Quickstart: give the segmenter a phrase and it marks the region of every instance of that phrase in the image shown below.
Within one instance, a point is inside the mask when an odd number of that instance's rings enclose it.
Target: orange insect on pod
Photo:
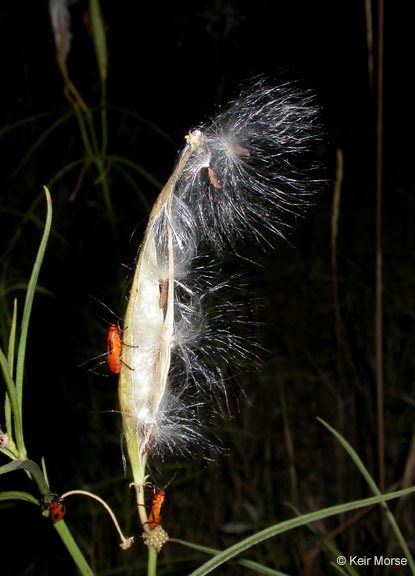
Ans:
[[[148,518],[148,525],[151,530],[153,530],[160,524],[162,516],[165,500],[165,490],[160,489],[158,492],[154,491],[152,499],[151,507]]]
[[[122,362],[121,361],[122,341],[120,332],[120,328],[118,324],[111,324],[108,330],[107,339],[107,360],[110,371],[117,375],[120,371]]]
[[[65,515],[66,511],[66,507],[62,502],[58,500],[54,500],[49,506],[50,516],[53,522],[55,523],[61,520],[62,520]]]

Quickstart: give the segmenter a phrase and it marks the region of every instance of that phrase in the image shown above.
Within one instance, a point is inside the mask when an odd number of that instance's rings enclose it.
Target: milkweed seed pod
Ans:
[[[143,481],[146,457],[149,450],[183,452],[193,443],[202,441],[198,414],[201,401],[198,392],[201,387],[212,390],[226,389],[220,368],[202,359],[210,353],[203,349],[209,334],[210,349],[216,348],[226,360],[227,351],[245,352],[240,341],[220,323],[221,310],[217,310],[218,319],[208,319],[203,307],[205,294],[215,292],[215,287],[209,279],[208,266],[197,281],[194,271],[200,264],[200,246],[208,245],[213,258],[227,245],[234,249],[238,240],[249,236],[261,243],[272,233],[284,236],[286,212],[299,213],[309,203],[311,195],[319,186],[311,153],[320,139],[318,112],[313,96],[287,84],[270,88],[262,79],[244,92],[215,119],[190,133],[173,172],[154,205],[140,250],[129,299],[124,325],[119,394],[125,439],[136,485]],[[176,371],[171,357],[181,359],[181,371]]]

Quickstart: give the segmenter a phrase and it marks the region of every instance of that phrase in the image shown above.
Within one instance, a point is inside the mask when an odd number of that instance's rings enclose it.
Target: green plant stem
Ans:
[[[14,299],[13,312],[9,340],[7,361],[11,380],[13,379],[14,365],[17,317],[17,299]],[[12,409],[11,409],[9,393],[7,393],[5,398],[4,417],[5,417],[6,429],[9,440],[9,448],[14,455],[16,448],[13,438]],[[16,388],[12,385],[13,391]]]
[[[102,140],[101,147],[101,157],[104,158],[106,157],[108,145],[108,131],[107,110],[106,103],[103,101],[101,109],[101,136]]]
[[[104,106],[101,111],[102,131],[102,139],[101,152],[99,147],[94,124],[92,112],[89,108],[85,113],[86,120],[89,133],[88,137],[83,117],[78,107],[76,107],[78,120],[80,125],[81,133],[88,155],[95,164],[98,171],[98,180],[101,185],[103,193],[105,205],[113,232],[115,233],[115,220],[108,183],[106,176],[105,167],[106,160],[105,155],[107,147],[107,128],[106,109]],[[90,140],[92,144],[91,147]]]
[[[82,140],[84,144],[87,154],[91,160],[95,160],[95,155],[92,148],[88,135],[86,127],[84,118],[81,110],[78,104],[75,104],[74,107],[76,114],[80,130]]]
[[[103,161],[101,159],[96,163],[98,168],[99,178],[98,178],[102,188],[104,199],[104,201],[112,230],[115,237],[116,228],[114,211],[113,209],[109,187],[108,182],[106,175]]]
[[[18,428],[20,427],[20,415],[16,390],[10,371],[9,364],[2,350],[0,348],[0,363],[7,389],[5,409],[6,425],[7,433],[10,439],[13,437],[11,427],[10,410],[13,415],[13,419]]]
[[[96,160],[101,157],[100,156],[100,148],[98,144],[98,140],[96,134],[95,126],[93,120],[93,115],[92,110],[88,109],[85,115],[89,132],[95,159]]]
[[[151,546],[148,546],[148,568],[147,575],[150,576],[156,576],[157,558],[157,553],[155,549]]]
[[[375,346],[376,380],[377,418],[379,482],[380,490],[385,491],[385,461],[384,416],[384,381],[383,358],[383,263],[382,240],[382,188],[383,126],[383,0],[379,0],[378,45],[377,74],[378,78],[377,87],[377,134],[376,157],[376,207],[375,211],[376,223],[376,281],[375,326]]]
[[[99,0],[89,0],[88,7],[89,5],[89,17],[92,33],[100,78],[101,78],[102,92],[102,100],[105,96],[105,85],[107,77],[108,61],[108,54],[106,40],[106,34]]]
[[[93,572],[75,541],[64,520],[55,523],[54,527],[68,550],[80,572],[82,576],[94,576]]]

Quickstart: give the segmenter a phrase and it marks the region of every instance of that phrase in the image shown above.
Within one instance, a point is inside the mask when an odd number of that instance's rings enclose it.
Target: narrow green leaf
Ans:
[[[13,307],[13,312],[11,325],[9,338],[8,353],[8,361],[10,373],[11,377],[13,377],[14,369],[15,344],[16,331],[17,319],[17,300],[15,297]]]
[[[80,165],[84,165],[86,161],[84,157],[75,160],[65,165],[49,178],[47,185],[48,188],[52,188],[57,181],[61,179],[64,175]]]
[[[380,496],[372,497],[326,508],[317,511],[284,521],[280,523],[267,528],[243,540],[223,551],[191,573],[189,576],[203,576],[211,572],[219,566],[257,544],[275,536],[318,520],[341,514],[347,512],[387,501],[415,493],[415,487]]]
[[[314,526],[312,524],[308,524],[307,527],[319,540],[324,547],[336,558],[340,556],[344,556],[341,552],[335,545],[332,541],[325,537],[323,533]],[[349,576],[359,576],[352,566],[347,562],[344,567],[344,572],[342,568],[342,573],[346,574]],[[292,510],[300,517],[301,513],[294,505],[289,505]]]
[[[9,443],[11,442],[14,444],[13,436],[12,413],[10,402],[10,400],[8,392],[6,390],[5,398],[4,413],[6,428],[6,432],[9,439]]]
[[[161,136],[171,144],[175,151],[177,151],[177,142],[174,141],[169,134],[165,131],[158,125],[149,120],[145,117],[129,109],[122,107],[112,105],[108,105],[106,109],[117,111],[126,115],[130,116],[134,118],[140,122],[149,126],[153,131]]]
[[[94,127],[90,109],[85,112],[87,123],[90,129],[90,135],[89,137],[83,114],[81,109],[77,103],[74,107],[78,122],[82,139],[88,156],[91,161],[95,161],[95,157],[98,151]],[[90,137],[91,136],[92,142],[91,146]]]
[[[18,460],[13,460],[13,461],[7,464],[0,467],[0,475],[3,474],[11,472],[23,468],[22,463],[22,461]]]
[[[111,162],[123,164],[131,168],[137,172],[142,176],[156,188],[159,190],[163,187],[161,182],[150,174],[150,173],[141,166],[130,160],[116,155],[111,155],[107,157]]]
[[[26,492],[16,491],[5,491],[0,493],[0,501],[16,500],[20,500],[32,503],[36,505],[40,505],[40,501],[31,494]]]
[[[349,572],[348,572],[340,566],[333,562],[330,562],[330,564],[336,571],[344,576],[348,576]],[[357,576],[359,575],[356,572]]]
[[[11,423],[11,412],[16,424],[20,419],[20,415],[18,403],[18,398],[15,384],[11,375],[9,362],[0,347],[0,363],[6,387],[5,413],[6,425],[7,429],[6,430],[10,440],[13,442],[13,437]]]
[[[262,565],[256,562],[249,560],[243,559],[234,561],[238,564],[254,571],[265,576],[288,576],[287,574],[282,572]],[[205,553],[211,555],[215,555],[221,552],[219,550],[209,547],[204,546],[190,542],[174,538],[170,538],[169,542],[173,543],[177,543],[182,545]]]
[[[108,181],[105,171],[105,167],[101,161],[97,161],[97,167],[99,174],[99,181],[101,188],[103,192],[104,200],[108,216],[109,221],[115,238],[117,233],[116,228],[116,220],[112,202],[111,197]]]
[[[50,498],[50,492],[49,487],[41,470],[39,466],[34,461],[27,459],[22,460],[14,460],[7,464],[0,467],[0,475],[3,474],[21,469],[29,472],[33,480],[36,484],[41,494],[47,498]]]
[[[0,129],[0,137],[1,137],[8,132],[13,130],[19,127],[36,121],[42,118],[54,115],[57,112],[53,111],[54,112],[46,112],[30,116],[8,125],[7,125]]]
[[[3,446],[1,447],[0,448],[0,452],[10,459],[13,460],[15,459],[17,455],[16,452],[17,452],[15,446],[13,446],[12,450],[10,445],[7,449]]]
[[[137,184],[132,176],[117,163],[113,166],[124,178],[135,192],[141,202],[143,206],[147,211],[151,211],[151,204],[148,200],[146,196]]]
[[[46,248],[51,226],[52,218],[52,205],[49,190],[45,187],[45,191],[47,206],[47,213],[44,231],[28,286],[23,313],[20,339],[17,356],[16,379],[16,390],[19,414],[19,419],[15,424],[16,443],[21,457],[25,457],[26,453],[23,436],[22,413],[23,383],[25,355],[29,323],[33,302],[35,292],[40,270]]]
[[[101,115],[101,137],[102,141],[101,146],[101,157],[104,158],[106,157],[108,145],[108,130],[107,109],[105,99],[106,99],[105,90],[103,90],[102,102]]]
[[[357,453],[344,437],[342,436],[326,422],[320,418],[316,419],[331,432],[340,443],[349,455],[364,478],[372,492],[378,496],[382,495],[376,483],[365,466]],[[395,519],[386,502],[381,502],[381,505],[384,509],[386,517],[407,559],[412,575],[415,575],[415,564],[406,542]]]
[[[99,0],[89,0],[89,16],[96,54],[101,81],[105,83],[107,76],[108,61],[105,29],[100,6]]]
[[[29,160],[34,153],[42,144],[47,138],[51,134],[60,126],[70,119],[73,114],[72,110],[62,116],[54,122],[45,130],[42,133],[32,146],[28,150],[14,170],[12,174],[12,178],[16,177],[17,175],[23,167]]]
[[[0,264],[6,261],[13,250],[14,247],[18,242],[26,223],[29,219],[37,223],[36,216],[35,218],[34,212],[37,208],[38,205],[43,198],[43,193],[39,193],[32,202],[29,208],[25,213],[20,216],[21,212],[15,211],[15,212],[19,217],[19,223],[14,231],[12,236],[9,240],[7,246],[4,251],[0,258]],[[14,212],[12,210],[8,209],[9,214]],[[43,222],[42,227],[43,229]]]
[[[22,291],[26,293],[28,287],[28,283],[21,282],[17,283],[8,285],[5,291],[5,294],[14,293],[18,291]],[[36,287],[36,293],[41,294],[47,296],[54,299],[56,295],[50,290],[44,286],[43,286],[38,283]]]

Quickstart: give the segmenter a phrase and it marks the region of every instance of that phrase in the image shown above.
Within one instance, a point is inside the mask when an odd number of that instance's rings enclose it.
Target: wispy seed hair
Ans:
[[[260,80],[247,89],[211,122],[200,126],[199,130],[203,137],[203,144],[192,156],[187,164],[177,185],[176,194],[190,206],[204,236],[217,248],[252,234],[261,241],[266,230],[283,237],[288,224],[287,212],[299,215],[310,202],[311,197],[321,186],[321,182],[317,177],[316,149],[322,133],[319,117],[320,112],[313,93],[301,90],[291,83],[278,86],[267,86],[264,80]]]
[[[316,147],[320,141],[319,112],[311,93],[301,91],[293,85],[270,86],[261,79],[247,89],[214,119],[189,133],[173,173],[160,194],[152,210],[135,273],[124,326],[123,367],[120,374],[119,395],[124,424],[124,432],[131,461],[144,461],[149,450],[188,453],[192,444],[203,442],[201,414],[207,406],[205,391],[210,399],[220,392],[227,393],[226,368],[229,363],[250,359],[249,347],[232,329],[241,322],[238,308],[231,299],[221,298],[222,291],[232,288],[230,280],[217,282],[212,263],[207,264],[203,251],[208,247],[210,262],[216,261],[226,245],[235,250],[239,240],[252,237],[263,245],[271,234],[284,235],[288,213],[300,214],[309,203],[312,195],[322,185],[316,176]],[[135,473],[136,482],[142,473]],[[213,305],[206,305],[213,298]]]

